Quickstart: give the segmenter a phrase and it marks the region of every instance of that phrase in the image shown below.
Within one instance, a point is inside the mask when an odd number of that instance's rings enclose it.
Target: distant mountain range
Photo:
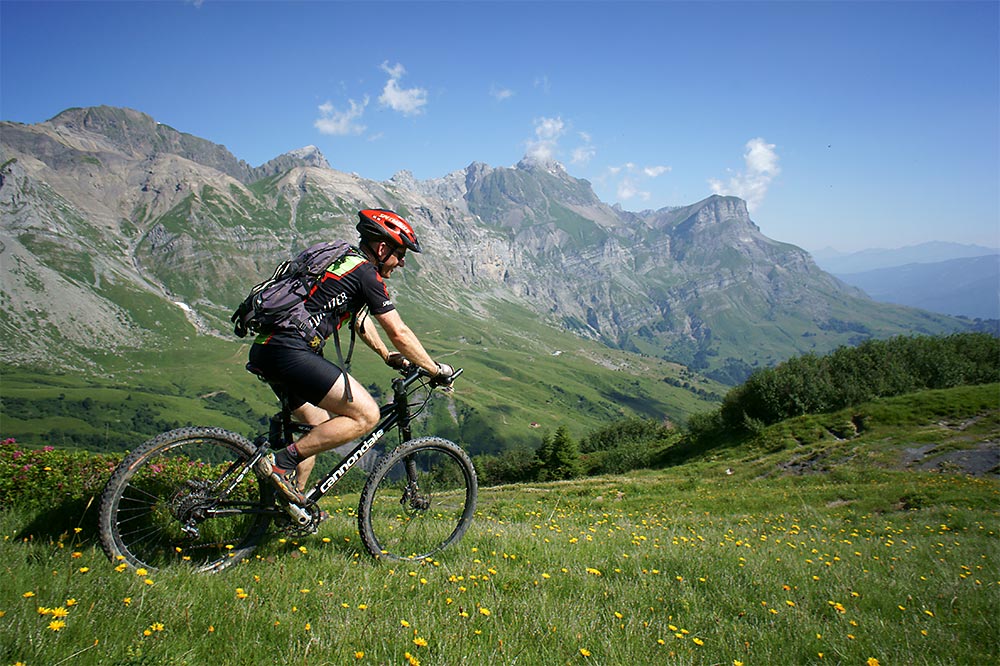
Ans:
[[[532,311],[540,321],[621,350],[678,362],[728,383],[740,381],[751,370],[806,351],[822,352],[874,336],[949,332],[969,325],[951,317],[874,301],[821,269],[805,250],[763,236],[740,198],[714,196],[687,206],[632,213],[600,202],[587,181],[571,177],[557,162],[524,161],[510,168],[476,163],[437,179],[418,181],[405,171],[382,183],[334,170],[315,147],[290,152],[253,168],[216,143],[177,131],[138,111],[109,107],[70,109],[39,125],[0,122],[0,248],[2,291],[0,326],[8,364],[99,368],[106,354],[183,348],[185,336],[207,335],[231,339],[228,315],[250,286],[290,253],[320,238],[351,237],[358,208],[383,207],[398,210],[415,224],[426,252],[408,259],[406,270],[394,282],[413,309],[462,311],[498,327],[516,326],[506,316],[508,305]]]
[[[1000,251],[982,246],[940,242],[928,243],[896,249],[873,249],[852,253],[840,253],[829,249],[812,252],[817,264],[848,284],[860,288],[875,300],[920,308],[938,313],[984,319],[1000,319]]]
[[[929,264],[964,258],[973,258],[1000,253],[1000,248],[993,248],[972,244],[963,244],[939,241],[933,241],[915,245],[892,249],[880,248],[867,249],[854,252],[842,252],[829,248],[811,251],[811,255],[818,265],[824,270],[837,275],[859,273],[878,269],[898,267],[916,263]]]

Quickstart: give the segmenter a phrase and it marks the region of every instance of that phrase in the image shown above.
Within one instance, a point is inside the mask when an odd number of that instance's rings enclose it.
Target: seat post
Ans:
[[[281,408],[280,412],[271,416],[269,422],[268,442],[271,448],[275,449],[287,446],[292,443],[294,434],[289,395],[282,385],[269,381],[260,370],[248,362],[244,368],[258,379],[266,383],[278,398]]]

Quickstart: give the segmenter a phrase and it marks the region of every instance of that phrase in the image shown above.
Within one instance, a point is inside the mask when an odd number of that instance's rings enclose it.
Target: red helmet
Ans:
[[[421,251],[415,233],[409,223],[393,211],[382,209],[366,209],[358,212],[359,218],[357,229],[364,241],[382,241],[394,244],[418,253]]]

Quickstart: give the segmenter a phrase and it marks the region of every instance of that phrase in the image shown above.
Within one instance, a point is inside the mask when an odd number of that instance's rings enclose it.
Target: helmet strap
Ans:
[[[385,259],[381,259],[378,253],[372,245],[372,243],[378,244],[379,243],[384,243],[384,241],[365,241],[362,245],[362,249],[369,258],[376,266],[377,270],[381,273],[384,264],[392,253],[390,252]]]

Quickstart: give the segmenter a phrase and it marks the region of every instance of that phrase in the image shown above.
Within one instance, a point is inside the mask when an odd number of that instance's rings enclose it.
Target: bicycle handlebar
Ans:
[[[411,365],[407,367],[400,369],[399,372],[402,377],[403,387],[407,388],[416,381],[421,378],[430,378],[433,385],[435,376],[417,365]],[[463,372],[464,368],[456,368],[450,377],[447,383],[442,382],[435,384],[440,387],[446,387],[451,386],[454,382]]]

